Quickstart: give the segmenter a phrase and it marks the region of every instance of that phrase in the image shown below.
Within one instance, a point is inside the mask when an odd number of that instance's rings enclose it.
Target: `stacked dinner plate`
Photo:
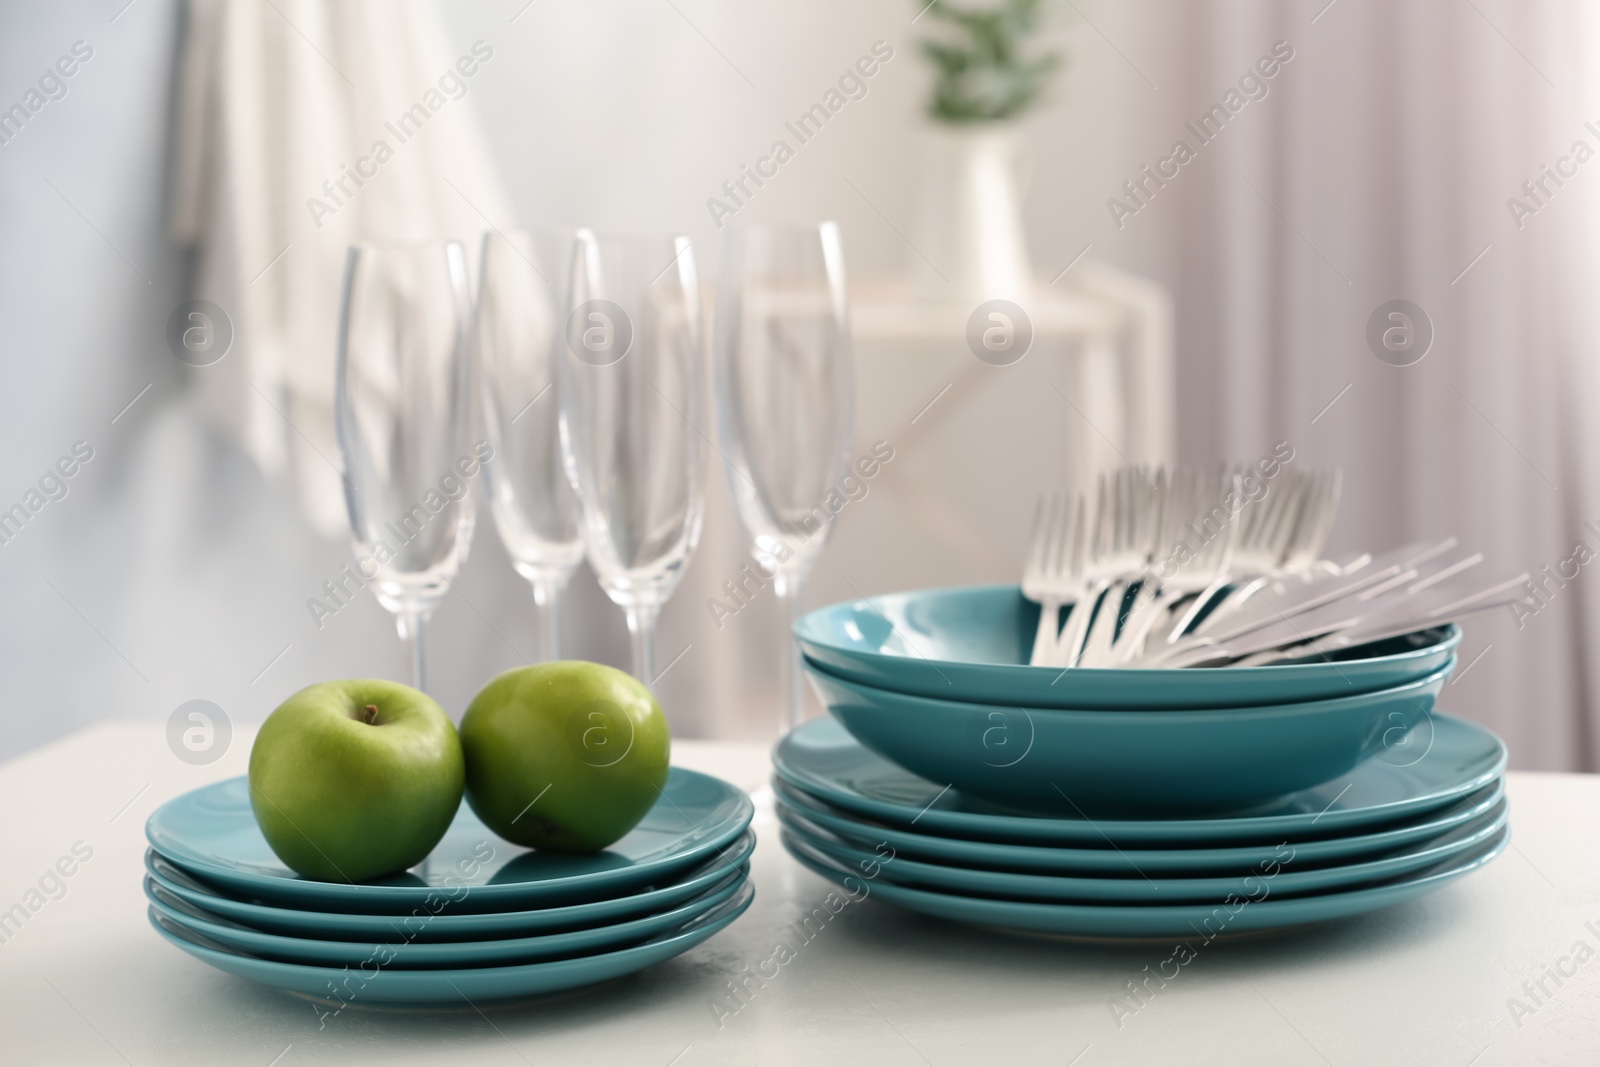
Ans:
[[[834,606],[806,617],[795,626],[812,683],[833,715],[787,734],[773,752],[783,843],[802,864],[848,888],[942,918],[1056,934],[1125,937],[1235,933],[1349,916],[1430,892],[1489,862],[1508,842],[1504,747],[1493,733],[1434,710],[1434,700],[1452,668],[1459,632],[1452,626],[1348,653],[1332,662],[1231,669],[1062,671],[1025,665],[1036,613],[1012,586],[905,594]]]
[[[553,992],[628,974],[682,953],[724,929],[749,907],[755,891],[748,879],[753,808],[747,795],[727,782],[673,767],[659,801],[634,830],[603,852],[577,855],[526,851],[495,836],[464,803],[445,838],[422,864],[402,874],[356,885],[299,878],[275,857],[254,823],[245,778],[228,780],[185,794],[157,809],[148,822],[145,889],[151,924],[174,946],[224,971],[323,1001],[335,1012],[352,1005],[479,1002]]]

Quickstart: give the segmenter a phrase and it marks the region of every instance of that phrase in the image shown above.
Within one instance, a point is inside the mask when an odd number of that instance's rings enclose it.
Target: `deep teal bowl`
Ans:
[[[1057,814],[1136,813],[1194,814],[1241,810],[1340,776],[1367,758],[1415,759],[1407,731],[1428,715],[1454,664],[1454,659],[1423,680],[1360,695],[1266,707],[1142,712],[1032,708],[929,699],[853,683],[808,662],[805,668],[815,691],[834,717],[866,748],[920,776],[991,803],[1028,812]]]
[[[1347,650],[1324,662],[1241,668],[1181,669],[1063,669],[1027,665],[1040,610],[1013,585],[946,588],[886,595],[834,605],[811,612],[795,622],[794,633],[806,656],[841,678],[869,686],[937,699],[1037,708],[1164,710],[1277,705],[1373,692],[1427,678],[1445,666],[1462,637],[1453,624]]]

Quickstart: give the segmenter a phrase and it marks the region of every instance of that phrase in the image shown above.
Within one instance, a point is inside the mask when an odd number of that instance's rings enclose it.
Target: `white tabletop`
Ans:
[[[1120,1026],[1110,1002],[1172,954],[1166,943],[1084,944],[1011,937],[925,919],[870,899],[846,905],[809,943],[799,944],[790,926],[822,905],[831,887],[790,860],[776,840],[765,750],[749,745],[679,742],[674,761],[722,776],[757,794],[756,903],[733,927],[682,957],[629,978],[516,1008],[448,1012],[346,1011],[322,1027],[311,1003],[214,971],[164,942],[148,927],[140,885],[144,819],[159,803],[189,788],[244,771],[251,737],[241,732],[220,762],[193,768],[173,757],[157,727],[107,724],[0,766],[0,910],[38,905],[20,928],[0,926],[0,1063],[176,1065],[431,1064],[625,1064],[631,1067],[692,1067],[699,1064],[1076,1064],[1376,1064],[1600,1064],[1600,850],[1594,846],[1600,777],[1522,773],[1509,776],[1515,845],[1490,867],[1432,896],[1354,920],[1270,936],[1214,942]],[[771,958],[780,939],[798,951],[761,989],[753,979],[739,1011],[726,985]],[[63,856],[72,876],[45,885],[55,895],[29,895]]]

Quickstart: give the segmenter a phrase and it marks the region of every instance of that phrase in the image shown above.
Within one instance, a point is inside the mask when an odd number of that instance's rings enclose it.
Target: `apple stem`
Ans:
[[[377,725],[377,718],[379,714],[379,708],[373,704],[369,704],[365,706],[365,721],[370,725]]]

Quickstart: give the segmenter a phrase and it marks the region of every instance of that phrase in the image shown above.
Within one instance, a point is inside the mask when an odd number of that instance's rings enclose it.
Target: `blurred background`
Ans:
[[[1331,550],[1380,549],[1445,534],[1540,583],[1517,612],[1471,623],[1444,705],[1506,736],[1515,768],[1596,770],[1596,587],[1586,565],[1600,550],[1595,295],[1600,137],[1600,14],[1576,0],[1043,1],[1026,55],[1060,57],[1037,98],[1004,123],[1007,178],[979,193],[1002,219],[1014,201],[1032,286],[1020,300],[1038,329],[1034,350],[1009,367],[978,361],[962,336],[971,308],[919,300],[960,238],[938,207],[974,146],[952,148],[948,123],[928,114],[935,70],[918,45],[950,25],[912,0],[755,5],[715,0],[475,0],[443,4],[338,0],[114,0],[0,7],[0,251],[0,507],[26,510],[0,546],[1,759],[107,718],[165,720],[186,700],[211,700],[236,723],[257,722],[295,688],[334,676],[405,676],[391,617],[366,593],[319,620],[307,605],[352,557],[338,486],[331,406],[338,277],[346,243],[366,236],[458,236],[474,250],[483,230],[523,224],[689,234],[710,289],[727,218],[840,223],[857,326],[858,455],[885,441],[894,457],[845,509],[806,593],[810,606],[884,591],[1018,578],[1035,495],[1122,462],[1252,462],[1286,443],[1298,465],[1342,467],[1345,493]],[[776,731],[774,653],[781,617],[770,591],[727,619],[707,609],[749,558],[714,451],[704,538],[661,622],[659,694],[678,736],[768,738]],[[490,675],[527,661],[536,645],[533,603],[483,512],[470,560],[429,631],[430,691],[456,716]],[[627,666],[623,619],[584,571],[564,607],[565,654]],[[198,368],[176,357],[167,332],[175,309],[197,297],[221,307],[233,336],[225,357]],[[1369,320],[1394,299],[1414,303],[1429,340],[1419,361],[1394,360],[1369,342]],[[336,184],[381,139],[394,150],[364,185]],[[432,91],[439,103],[403,141],[385,127]],[[820,103],[828,114],[803,140],[788,127]],[[781,139],[791,156],[761,165]]]

